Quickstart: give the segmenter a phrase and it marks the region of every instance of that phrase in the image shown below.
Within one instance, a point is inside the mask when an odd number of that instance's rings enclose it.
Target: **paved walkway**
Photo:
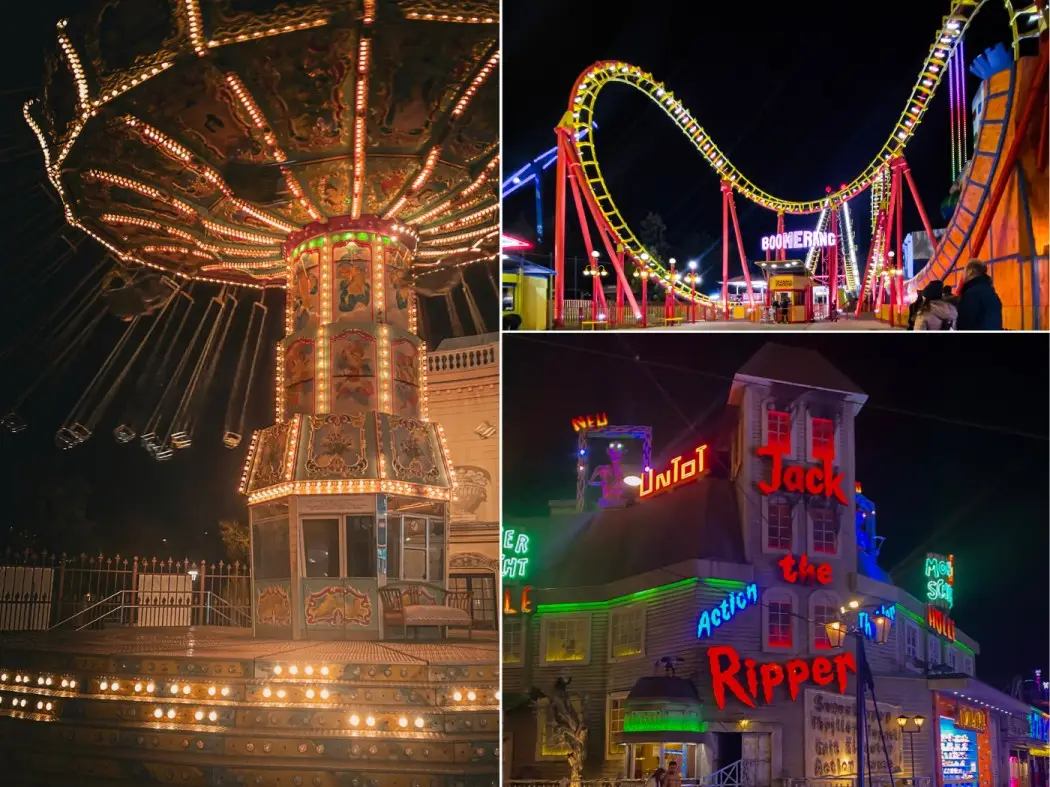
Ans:
[[[858,317],[846,316],[834,322],[826,321],[811,323],[781,324],[759,323],[744,321],[717,321],[713,322],[699,321],[695,324],[685,323],[667,328],[670,331],[682,330],[697,331],[738,331],[809,332],[844,331],[848,332],[867,331],[887,331],[896,330],[888,324],[867,316]]]

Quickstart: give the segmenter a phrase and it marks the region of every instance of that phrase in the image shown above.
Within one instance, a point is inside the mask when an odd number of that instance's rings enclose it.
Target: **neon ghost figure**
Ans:
[[[594,471],[589,482],[589,486],[600,486],[602,490],[602,495],[598,502],[598,506],[605,506],[621,503],[625,497],[624,475],[622,465],[624,451],[622,443],[611,443],[608,448],[610,464],[598,466]]]

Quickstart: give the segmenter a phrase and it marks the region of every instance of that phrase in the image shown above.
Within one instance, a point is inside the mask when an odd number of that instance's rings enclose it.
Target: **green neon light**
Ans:
[[[923,626],[927,625],[925,619],[898,603],[895,607],[906,616]]]
[[[696,584],[700,579],[691,577],[672,583],[603,601],[564,603],[542,604],[537,606],[535,614],[545,614],[588,611],[607,609],[616,605],[630,603],[650,599],[663,592]]]
[[[708,725],[696,716],[669,716],[661,714],[647,713],[643,715],[635,715],[628,711],[625,715],[623,733],[658,732],[688,732],[701,733],[707,731]]]
[[[705,584],[715,588],[729,590],[743,590],[746,586],[748,584],[742,581],[722,579],[709,578],[703,580]]]
[[[530,537],[523,533],[507,528],[503,533],[501,564],[501,571],[503,579],[523,579],[528,572],[530,560]]]

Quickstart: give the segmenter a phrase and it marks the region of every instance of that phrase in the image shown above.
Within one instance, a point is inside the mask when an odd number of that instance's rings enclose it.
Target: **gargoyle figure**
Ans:
[[[611,443],[608,448],[610,464],[598,466],[594,471],[589,481],[589,485],[602,487],[602,495],[598,504],[603,507],[623,501],[625,496],[624,475],[622,465],[624,451],[622,443]]]

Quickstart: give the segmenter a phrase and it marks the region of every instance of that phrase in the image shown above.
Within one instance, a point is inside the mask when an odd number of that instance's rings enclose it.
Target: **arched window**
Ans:
[[[809,601],[810,641],[810,646],[813,651],[831,650],[831,644],[827,635],[826,624],[838,619],[841,605],[836,597],[827,591],[816,591],[810,595]]]
[[[775,588],[766,591],[763,595],[763,645],[765,650],[794,650],[796,641],[796,624],[798,608],[797,599],[791,591]]]

